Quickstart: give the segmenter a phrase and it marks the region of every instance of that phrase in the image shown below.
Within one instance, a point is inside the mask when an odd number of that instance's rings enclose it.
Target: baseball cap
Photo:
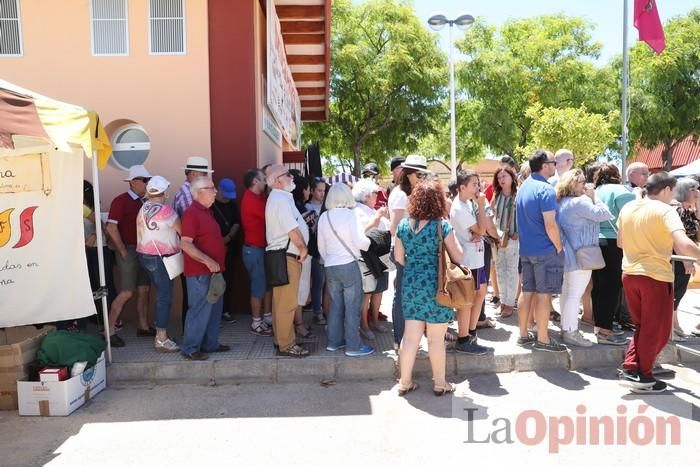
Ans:
[[[378,175],[379,171],[378,167],[376,163],[368,163],[362,168],[362,172],[363,176],[365,174]]]
[[[220,180],[218,187],[218,191],[221,192],[224,197],[228,199],[236,199],[237,196],[236,191],[236,184],[231,178],[225,178]]]
[[[210,283],[207,295],[207,301],[212,304],[217,302],[219,298],[223,295],[226,289],[226,282],[222,274],[223,273],[213,273],[210,279]]]
[[[144,165],[134,165],[129,168],[128,177],[123,180],[126,181],[131,181],[137,178],[151,179],[151,174],[147,170]]]
[[[149,195],[157,195],[162,193],[166,191],[170,185],[170,182],[162,176],[153,176],[149,181],[146,188]]]
[[[395,157],[391,159],[390,164],[391,171],[405,162],[405,157],[402,157],[398,156],[400,157]]]

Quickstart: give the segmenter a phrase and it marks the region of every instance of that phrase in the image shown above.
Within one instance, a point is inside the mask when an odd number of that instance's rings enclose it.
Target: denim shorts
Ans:
[[[557,253],[553,252],[543,256],[521,256],[522,272],[522,291],[525,292],[544,294],[560,294],[562,286],[564,269],[564,252]]]
[[[264,248],[260,248],[247,246],[244,245],[242,249],[243,261],[250,278],[250,292],[252,296],[259,299],[263,299],[266,292],[266,283],[264,263]]]

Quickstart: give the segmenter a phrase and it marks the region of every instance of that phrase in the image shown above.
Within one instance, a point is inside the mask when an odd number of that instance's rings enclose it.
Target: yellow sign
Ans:
[[[47,195],[51,192],[51,182],[48,155],[47,153],[16,156],[0,157],[0,193],[12,193],[42,191]]]

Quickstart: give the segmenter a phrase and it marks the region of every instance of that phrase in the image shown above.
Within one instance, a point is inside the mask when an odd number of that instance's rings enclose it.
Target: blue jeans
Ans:
[[[395,261],[393,248],[391,254],[391,258],[396,267],[396,277],[394,291],[394,295],[392,307],[392,323],[393,327],[394,341],[396,344],[400,344],[404,333],[405,324],[405,320],[403,315],[401,294],[402,290],[402,283],[404,266]]]
[[[348,351],[359,350],[362,344],[359,333],[362,299],[363,299],[361,274],[357,262],[354,261],[348,264],[326,267],[325,272],[330,295],[330,305],[327,323],[328,347],[338,347],[345,343]]]
[[[312,258],[311,281],[311,290],[312,308],[314,315],[318,315],[322,314],[322,308],[324,285],[325,279],[324,268],[319,259],[315,257]]]
[[[157,329],[167,329],[171,307],[173,300],[173,285],[161,257],[156,255],[138,254],[139,260],[144,269],[148,272],[151,282],[155,285],[156,291],[155,323]]]
[[[223,296],[219,297],[218,301],[212,304],[207,301],[207,295],[211,278],[210,274],[186,277],[188,297],[188,308],[183,339],[181,347],[182,353],[189,355],[198,351],[211,352],[217,349],[219,345],[219,333],[223,304]]]

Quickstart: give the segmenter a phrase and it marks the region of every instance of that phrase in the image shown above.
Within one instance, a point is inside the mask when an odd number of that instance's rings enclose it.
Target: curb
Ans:
[[[312,380],[362,381],[376,379],[395,379],[398,374],[397,358],[392,351],[385,354],[362,358],[312,356],[302,359],[279,358],[241,359],[212,359],[202,362],[146,362],[114,363],[106,367],[109,383],[144,383],[161,384],[184,383],[196,384],[229,383],[272,383],[305,382]],[[626,346],[619,347],[598,345],[588,349],[575,349],[560,353],[533,352],[522,348],[522,352],[507,354],[492,354],[481,357],[474,357],[452,353],[446,355],[447,375],[459,376],[488,373],[505,373],[513,371],[534,371],[555,369],[572,370],[596,368],[617,367],[624,357]],[[668,344],[659,355],[659,362],[672,364],[700,362],[700,349]],[[429,359],[416,359],[414,373],[431,375]]]

